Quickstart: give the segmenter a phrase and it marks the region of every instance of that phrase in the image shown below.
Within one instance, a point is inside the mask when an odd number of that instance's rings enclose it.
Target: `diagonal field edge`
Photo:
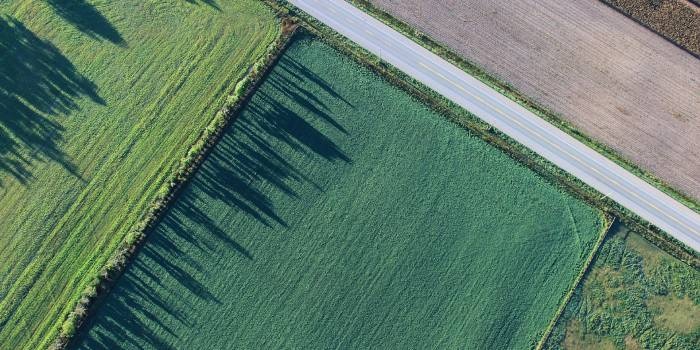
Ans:
[[[289,0],[296,6],[361,46],[474,114],[558,166],[695,250],[700,252],[700,215],[680,203],[537,116],[406,37],[343,0]]]

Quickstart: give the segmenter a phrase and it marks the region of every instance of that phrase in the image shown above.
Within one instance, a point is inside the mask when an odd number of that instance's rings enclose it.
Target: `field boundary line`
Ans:
[[[544,347],[552,332],[560,320],[574,293],[582,282],[590,270],[592,266],[596,256],[615,222],[615,217],[603,213],[604,224],[594,245],[594,246],[579,273],[575,279],[572,287],[568,290],[555,313],[537,344],[534,350],[542,350]]]
[[[300,10],[286,0],[262,0],[275,10],[280,17],[290,17],[292,21],[298,22],[304,29],[374,72],[392,84],[406,91],[449,120],[507,154],[512,158],[535,172],[559,188],[605,213],[613,215],[660,248],[687,264],[700,269],[700,254],[607,197],[601,193],[488,124],[433,90],[392,66],[388,65],[380,58],[354,43],[324,24]],[[549,112],[538,110],[536,105],[528,101],[509,86],[489,76],[482,70],[443,48],[438,49],[428,46],[422,40],[380,17],[363,6],[366,0],[346,0],[452,63],[468,73],[579,140],[610,159],[609,154],[579,138],[586,137]],[[693,211],[698,211],[698,205],[679,199],[684,205],[688,205]],[[619,164],[639,177],[640,175],[626,166]],[[375,8],[371,11],[380,11]]]
[[[73,340],[87,319],[92,315],[137,254],[145,241],[148,234],[159,222],[174,202],[191,177],[198,169],[230,124],[234,122],[240,111],[247,103],[267,75],[288,47],[297,33],[297,25],[286,20],[278,18],[279,23],[277,36],[264,52],[250,67],[242,78],[236,83],[226,99],[224,105],[215,115],[181,160],[177,169],[162,186],[156,198],[143,218],[135,225],[120,244],[120,246],[95,278],[93,283],[84,290],[74,309],[63,322],[58,336],[48,348],[54,350],[65,349]]]
[[[587,136],[558,114],[539,104],[523,94],[510,84],[501,79],[496,77],[477,64],[461,56],[445,45],[388,13],[376,7],[367,0],[345,0],[381,22],[409,38],[418,44],[452,64],[545,120],[619,165],[683,204],[696,212],[700,213],[700,201],[685,194],[669,185],[664,181],[640,167],[609,147]]]

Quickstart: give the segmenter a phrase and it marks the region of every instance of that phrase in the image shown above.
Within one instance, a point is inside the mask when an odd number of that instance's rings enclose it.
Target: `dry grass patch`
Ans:
[[[688,297],[679,298],[671,296],[666,297],[652,297],[648,303],[650,308],[659,313],[654,317],[654,321],[658,327],[663,327],[681,333],[689,333],[700,327],[700,307]]]
[[[563,348],[566,349],[593,350],[615,350],[616,348],[614,343],[610,339],[606,339],[598,336],[586,334],[586,332],[582,329],[582,325],[579,321],[574,321],[567,328],[566,335],[564,339]]]

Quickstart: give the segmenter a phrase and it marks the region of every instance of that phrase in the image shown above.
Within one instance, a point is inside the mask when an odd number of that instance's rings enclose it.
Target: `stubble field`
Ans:
[[[305,38],[291,46],[171,208],[76,340],[75,348],[263,348],[525,348],[537,342],[595,243],[602,225],[600,213],[565,194],[489,145],[440,117],[403,92],[321,42]]]
[[[142,217],[168,175],[172,173],[190,146],[223,105],[226,95],[279,33],[275,17],[263,4],[253,0],[233,1],[151,1],[131,0],[109,1],[36,1],[0,1],[0,203],[0,349],[44,349],[55,337],[64,320],[91,279],[95,277],[132,225]]]

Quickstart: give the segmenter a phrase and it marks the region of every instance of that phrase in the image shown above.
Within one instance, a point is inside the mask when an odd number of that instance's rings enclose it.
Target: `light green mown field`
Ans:
[[[156,229],[110,295],[76,340],[78,348],[179,348],[183,349],[352,348],[526,348],[538,340],[595,242],[603,222],[597,212],[565,194],[497,150],[450,123],[404,93],[321,42],[305,39],[293,44]]]
[[[189,147],[223,104],[226,96],[255,60],[262,56],[279,31],[275,17],[263,4],[253,0],[223,0],[209,1],[161,0],[77,1],[38,0],[34,1],[0,1],[0,204],[0,349],[42,348],[56,335],[59,327],[90,279],[94,277],[129,229],[143,214],[168,174],[172,172]]]
[[[700,272],[669,255],[634,232],[628,232],[624,226],[618,226],[604,244],[595,260],[593,267],[577,290],[548,342],[548,348],[555,349],[696,349],[700,348]]]

